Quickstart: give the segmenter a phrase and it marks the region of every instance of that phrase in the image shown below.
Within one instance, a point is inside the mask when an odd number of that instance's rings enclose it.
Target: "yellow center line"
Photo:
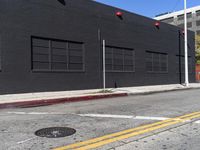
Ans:
[[[187,121],[191,120],[192,119],[200,117],[200,112],[195,112],[193,113],[188,114],[178,117],[169,119],[146,125],[141,126],[134,128],[122,131],[115,133],[110,134],[100,137],[77,143],[69,145],[54,149],[55,150],[71,150],[69,149],[78,150],[86,150],[99,147],[107,144],[115,142],[120,140],[125,139],[132,137],[149,132],[162,128],[172,125]]]
[[[116,136],[119,136],[125,134],[141,129],[148,128],[154,126],[158,124],[159,125],[167,121],[167,122],[172,121],[174,120],[169,119],[171,120],[167,120],[162,122],[158,122],[151,124],[138,127],[131,129],[126,130],[119,132],[107,135],[100,137],[85,141],[73,144],[66,146],[64,146],[60,148],[54,149],[55,150],[63,150],[75,148],[86,145],[87,144],[88,144],[92,143],[97,142],[108,139],[108,138],[112,138]]]
[[[181,119],[183,122],[193,120],[191,119],[199,118],[200,116],[200,114],[196,114],[198,115],[191,116],[184,119]]]
[[[125,139],[139,135],[153,131],[166,127],[172,125],[185,121],[189,121],[187,120],[200,117],[200,114],[192,116],[191,116],[187,118],[183,117],[185,118],[185,120],[181,119],[179,120],[175,120],[177,121],[167,123],[157,126],[149,128],[142,130],[137,131],[129,134],[127,134],[120,136],[110,139],[100,142],[91,144],[89,145],[83,146],[79,148],[73,149],[76,150],[87,150],[103,146],[107,144],[111,143]]]
[[[95,148],[111,143],[125,139],[136,136],[142,134],[153,131],[157,129],[164,128],[164,127],[178,123],[180,121],[176,121],[176,122],[164,124],[163,125],[150,128],[143,130],[142,130],[128,134],[127,134],[117,137],[110,139],[100,142],[88,145],[75,149],[73,150],[88,150],[94,148]]]

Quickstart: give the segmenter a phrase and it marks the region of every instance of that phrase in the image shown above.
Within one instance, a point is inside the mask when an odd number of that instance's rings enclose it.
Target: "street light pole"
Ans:
[[[187,42],[188,43],[187,39],[188,41],[187,36],[187,0],[184,0],[184,36],[185,50],[185,85],[186,87],[189,86],[188,71],[188,47],[187,44],[188,46]]]

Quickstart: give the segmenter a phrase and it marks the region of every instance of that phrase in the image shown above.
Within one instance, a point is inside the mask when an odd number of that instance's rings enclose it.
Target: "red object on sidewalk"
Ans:
[[[196,64],[196,80],[199,81],[200,81],[200,64]]]

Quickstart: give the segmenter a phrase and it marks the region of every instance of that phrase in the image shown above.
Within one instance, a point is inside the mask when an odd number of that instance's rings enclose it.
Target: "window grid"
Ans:
[[[106,46],[106,53],[105,51],[106,57],[106,71],[109,72],[135,72],[135,54],[134,49],[125,48],[109,46]]]
[[[200,30],[197,30],[196,33],[198,35],[200,35]]]
[[[178,20],[184,20],[184,14],[180,15],[177,16]],[[192,18],[192,13],[187,13],[187,18],[189,18],[187,19]]]
[[[188,28],[192,28],[192,22],[188,22],[187,25]]]
[[[196,26],[200,26],[200,20],[197,20],[196,22]]]
[[[37,71],[66,72],[83,72],[85,68],[84,67],[84,44],[81,42],[76,42],[60,40],[56,40],[52,39],[37,37],[33,37],[31,38],[32,44],[32,69],[33,71]]]
[[[184,15],[179,15],[177,16],[178,20],[183,20],[184,19]]]
[[[168,55],[165,53],[154,52],[150,51],[146,51],[146,71],[149,73],[168,73]]]
[[[196,16],[200,16],[200,10],[199,10],[197,11],[196,12]]]
[[[187,18],[192,18],[192,13],[190,12],[191,13],[187,13]]]
[[[169,17],[171,18],[167,18],[160,21],[167,23],[172,23],[174,21],[174,17]]]

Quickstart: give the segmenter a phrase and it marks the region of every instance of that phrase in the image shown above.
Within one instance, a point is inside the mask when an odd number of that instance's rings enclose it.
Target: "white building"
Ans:
[[[195,6],[197,7],[188,8],[187,11],[187,23],[188,29],[193,31],[198,35],[200,35],[200,6]],[[178,26],[182,28],[184,28],[184,10],[182,10],[180,11],[174,12],[162,14],[161,15],[157,15],[154,19],[170,24]]]

